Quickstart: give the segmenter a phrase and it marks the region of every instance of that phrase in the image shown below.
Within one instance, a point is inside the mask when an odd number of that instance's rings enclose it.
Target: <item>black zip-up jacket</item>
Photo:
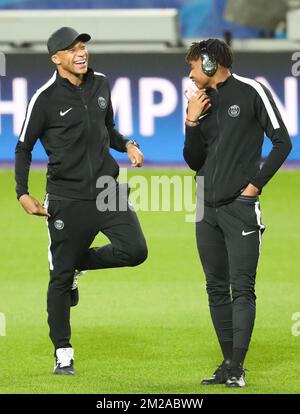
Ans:
[[[126,145],[128,141],[115,128],[109,85],[106,76],[89,69],[81,86],[75,86],[55,72],[51,79],[35,93],[29,103],[25,119],[16,149],[15,169],[16,189],[18,198],[24,194],[28,194],[28,177],[32,157],[31,153],[36,142],[39,138],[49,158],[47,174],[47,193],[69,198],[82,199],[95,199],[100,190],[96,188],[96,182],[98,178],[105,175],[117,178],[119,171],[119,166],[109,152],[110,147],[120,152],[126,152]]]
[[[211,109],[199,118],[199,125],[194,127],[186,126],[186,131],[183,155],[190,168],[197,172],[197,176],[204,176],[204,201],[207,206],[215,207],[232,202],[250,182],[261,191],[264,186],[278,170],[288,155],[292,147],[290,137],[270,92],[266,87],[257,81],[232,74],[225,81],[218,84],[216,89],[208,88],[206,92],[211,101]],[[273,147],[261,169],[260,167],[264,132],[271,139]]]

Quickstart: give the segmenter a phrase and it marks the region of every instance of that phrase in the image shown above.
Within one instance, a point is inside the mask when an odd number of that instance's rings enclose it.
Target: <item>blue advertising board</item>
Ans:
[[[96,54],[91,56],[90,65],[95,70],[106,74],[110,82],[117,126],[123,134],[136,140],[140,143],[147,161],[157,163],[183,163],[182,150],[184,138],[184,118],[187,102],[183,92],[188,82],[189,67],[185,62],[183,53],[159,53],[133,54],[125,53],[123,54]],[[7,54],[6,76],[0,78],[0,160],[13,160],[15,147],[22,124],[28,101],[35,91],[52,76],[54,68],[46,54]],[[300,160],[300,141],[298,109],[299,105],[299,84],[297,76],[293,76],[291,71],[292,63],[290,53],[252,53],[236,53],[233,71],[242,76],[253,78],[265,83],[271,90],[291,136],[293,144],[293,150],[289,156],[289,160]],[[39,142],[34,149],[33,160],[46,160],[46,155]],[[266,138],[262,154],[266,156],[271,147],[270,140]],[[114,153],[117,159],[124,159],[125,155]]]

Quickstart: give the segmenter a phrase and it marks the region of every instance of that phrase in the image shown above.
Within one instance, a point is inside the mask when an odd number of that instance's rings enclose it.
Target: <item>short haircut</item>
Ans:
[[[217,62],[220,65],[227,68],[231,68],[233,61],[233,57],[231,49],[223,40],[215,39],[209,39],[205,41],[193,42],[188,51],[186,57],[186,62],[190,63],[192,61],[197,61],[201,56],[201,51],[204,47],[210,56],[212,56]]]

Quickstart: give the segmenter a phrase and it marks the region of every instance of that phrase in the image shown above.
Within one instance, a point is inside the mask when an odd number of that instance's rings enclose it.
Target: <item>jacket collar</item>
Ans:
[[[218,83],[217,86],[218,89],[223,86],[227,84],[230,84],[233,78],[232,74],[231,74],[223,81]]]
[[[222,88],[222,87],[227,86],[231,84],[234,78],[233,77],[231,73],[224,81],[220,82],[216,85],[217,87],[217,89],[213,88],[206,88],[206,92],[212,93],[217,92]]]
[[[57,81],[57,82],[63,86],[67,87],[71,89],[76,89],[77,87],[77,86],[71,83],[68,79],[61,76],[58,71],[56,71]],[[83,81],[80,85],[80,86],[84,86],[90,84],[94,77],[94,73],[93,69],[89,68],[86,74],[84,76]]]

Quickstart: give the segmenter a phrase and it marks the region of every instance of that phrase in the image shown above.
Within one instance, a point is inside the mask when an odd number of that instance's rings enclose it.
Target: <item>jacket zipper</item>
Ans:
[[[218,150],[219,144],[222,138],[222,136],[220,126],[220,121],[219,106],[220,108],[219,101],[219,94],[218,89],[216,89],[217,99],[218,97],[217,104],[217,120],[218,132],[218,136],[215,148],[215,156],[216,160],[215,169],[212,179],[213,195],[213,205],[215,209],[217,207],[216,202],[216,182],[215,182],[217,174],[218,168]]]
[[[89,151],[88,138],[87,140],[87,157],[90,174],[91,179],[90,186],[90,191],[92,195],[93,193],[93,172],[91,160]],[[90,120],[88,110],[88,106],[85,99],[83,90],[79,88],[79,91],[80,97],[84,105],[87,115],[88,128],[87,129],[88,137],[89,139],[90,129]]]

